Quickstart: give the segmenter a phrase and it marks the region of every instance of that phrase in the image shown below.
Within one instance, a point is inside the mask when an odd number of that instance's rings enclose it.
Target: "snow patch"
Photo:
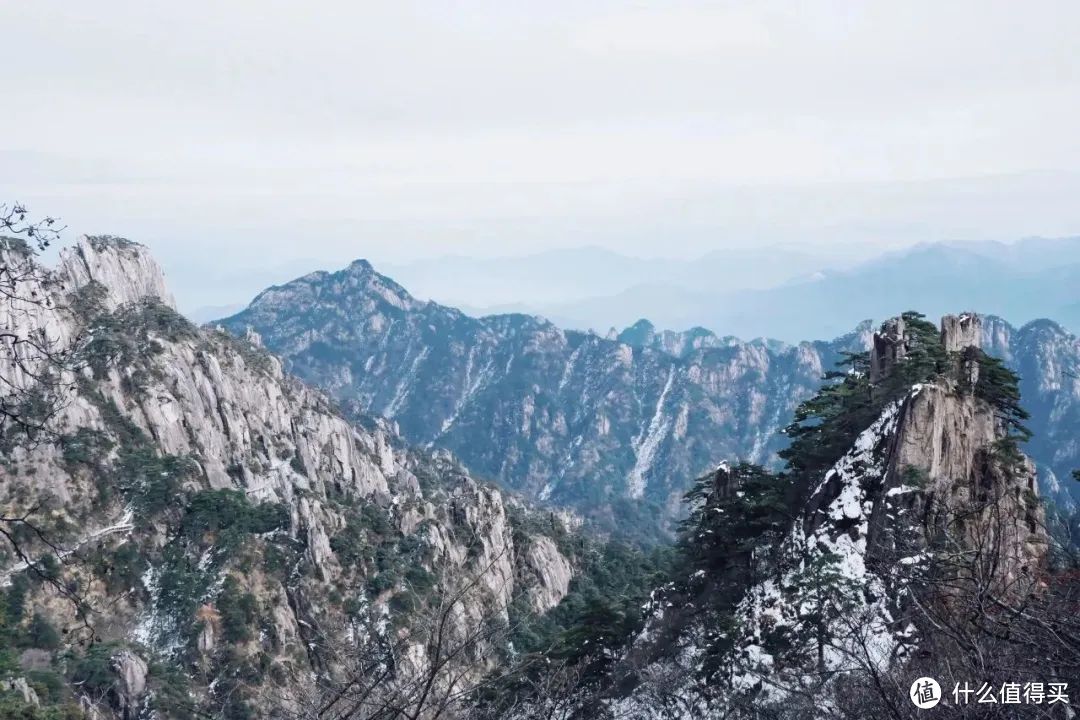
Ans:
[[[674,380],[675,368],[673,364],[669,369],[665,385],[659,397],[651,420],[647,429],[636,438],[632,446],[636,459],[635,464],[628,477],[628,493],[631,498],[639,498],[643,496],[647,483],[645,475],[652,466],[659,446],[670,430],[671,420],[665,416],[664,405]]]
[[[430,352],[430,347],[425,347],[413,360],[408,371],[399,382],[395,388],[395,392],[391,400],[384,409],[383,415],[388,418],[393,418],[400,408],[407,395],[408,390],[415,380],[420,363],[427,358]]]

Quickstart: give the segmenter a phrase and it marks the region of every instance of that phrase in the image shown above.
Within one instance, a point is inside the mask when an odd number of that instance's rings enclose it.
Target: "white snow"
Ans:
[[[573,369],[582,349],[584,345],[582,344],[572,352],[568,359],[562,375],[558,384],[558,392],[562,391],[568,383],[572,375]]]
[[[131,508],[127,508],[119,521],[113,524],[95,531],[81,538],[70,548],[62,549],[55,553],[54,557],[63,560],[87,544],[108,536],[121,533],[130,533],[134,528],[133,519],[135,514]],[[22,561],[0,574],[0,587],[9,586],[13,575],[28,568],[30,563]]]
[[[734,688],[747,689],[759,686],[773,669],[773,659],[763,648],[763,628],[797,625],[810,600],[805,597],[793,606],[785,589],[796,586],[800,574],[806,572],[813,560],[829,554],[836,557],[834,569],[849,590],[846,597],[830,598],[829,602],[853,603],[855,609],[845,612],[845,619],[862,618],[869,634],[861,639],[872,662],[886,662],[898,645],[910,641],[889,629],[892,619],[887,607],[884,581],[866,567],[865,558],[871,503],[867,500],[865,488],[884,476],[886,459],[879,451],[885,439],[895,433],[905,397],[889,405],[869,428],[859,435],[851,450],[827,472],[812,494],[812,499],[839,480],[840,492],[823,509],[824,520],[811,534],[802,520],[796,523],[784,545],[795,567],[778,580],[767,580],[752,588],[739,607],[740,625],[746,630],[732,680]],[[826,648],[825,661],[830,669],[839,669],[856,650],[845,645],[848,641],[842,627],[836,627],[833,647]],[[763,684],[762,691],[769,699],[781,700],[786,692],[771,682]],[[908,397],[918,393],[917,387]]]
[[[653,415],[647,429],[636,438],[632,445],[636,460],[635,464],[628,477],[628,493],[631,498],[639,498],[643,496],[647,481],[645,475],[652,466],[657,450],[670,429],[671,421],[664,413],[664,405],[674,380],[675,368],[673,364],[669,369],[665,385],[657,401]]]
[[[394,395],[383,411],[383,415],[388,418],[393,418],[400,408],[401,404],[407,396],[407,392],[414,381],[420,364],[430,354],[430,347],[424,347],[420,353],[413,359],[409,370],[396,386]]]
[[[470,349],[466,365],[462,396],[458,398],[453,411],[441,424],[440,433],[445,433],[456,421],[462,411],[480,388],[484,386],[494,373],[493,361],[489,360],[481,371],[474,378],[472,374],[476,347]]]

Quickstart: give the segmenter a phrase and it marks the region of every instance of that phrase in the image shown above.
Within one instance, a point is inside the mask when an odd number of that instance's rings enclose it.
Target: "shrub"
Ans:
[[[115,681],[115,674],[112,668],[112,658],[116,653],[118,646],[112,643],[100,643],[92,646],[80,657],[72,663],[69,678],[70,682],[81,687],[86,694],[93,696],[103,696],[111,690]]]
[[[227,642],[234,643],[246,642],[252,638],[252,628],[258,620],[258,602],[253,594],[242,591],[236,579],[230,576],[225,581],[217,600],[216,607],[220,616],[223,639]]]
[[[35,613],[30,622],[23,641],[23,646],[50,650],[54,650],[60,647],[61,639],[58,632],[45,616],[39,613]]]

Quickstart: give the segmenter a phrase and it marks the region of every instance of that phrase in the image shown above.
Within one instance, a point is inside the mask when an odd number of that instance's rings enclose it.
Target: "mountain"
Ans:
[[[773,337],[788,341],[837,336],[867,317],[884,318],[900,307],[916,307],[933,316],[963,306],[1022,322],[1051,316],[1073,331],[1080,331],[1080,302],[1072,289],[1080,278],[1080,237],[1047,238],[1033,237],[1011,242],[928,242],[885,253],[873,243],[822,245],[776,244],[720,249],[695,258],[636,258],[598,247],[565,248],[518,256],[483,258],[448,256],[378,266],[410,291],[414,297],[456,307],[474,316],[517,313],[540,315],[562,328],[601,331],[609,327],[626,327],[644,316],[663,328],[705,327],[722,336]],[[182,309],[198,323],[223,318],[241,309],[236,305],[263,288],[321,265],[307,258],[287,267],[231,273],[219,268],[195,272],[188,261],[176,258],[169,267],[186,278]],[[192,292],[200,296],[200,303],[191,303]]]
[[[998,715],[950,691],[973,684],[998,690],[1003,684],[1054,683],[1059,690],[1076,677],[1078,650],[1075,615],[1068,610],[1079,588],[1069,556],[1055,558],[1031,463],[1018,449],[1022,418],[1016,376],[980,350],[980,318],[971,314],[943,318],[941,329],[910,313],[885,323],[875,335],[871,355],[804,405],[783,475],[746,463],[725,463],[696,483],[671,580],[653,591],[643,630],[582,660],[583,669],[563,675],[561,690],[590,717],[642,720],[653,718],[924,718],[921,702],[940,703],[942,717],[1039,717],[1045,708],[1016,706]],[[543,695],[525,703],[540,712],[553,706]],[[591,639],[606,642],[600,622]]]
[[[788,424],[798,403],[813,393],[844,352],[866,350],[870,326],[864,322],[835,340],[788,344],[768,340],[742,341],[697,328],[685,332],[661,331],[645,320],[605,336],[561,329],[540,318],[520,314],[472,318],[452,308],[415,299],[399,285],[360,260],[341,272],[318,272],[261,293],[248,309],[221,323],[234,334],[257,331],[269,349],[285,358],[291,370],[343,402],[354,401],[373,412],[394,419],[410,442],[449,448],[474,472],[533,497],[577,509],[608,527],[670,527],[688,483],[726,456],[773,466],[787,440],[778,432]],[[1030,397],[1034,437],[1030,446],[1047,496],[1068,503],[1070,470],[1080,466],[1080,451],[1069,437],[1080,418],[1061,423],[1080,411],[1080,388],[1069,374],[1080,375],[1080,343],[1048,320],[1015,328],[995,318],[986,323],[986,347],[1020,372],[1025,397]]]
[[[649,259],[632,257],[599,247],[581,247],[551,250],[520,256],[481,258],[446,256],[403,263],[385,265],[386,272],[410,287],[417,296],[460,306],[473,305],[488,307],[513,304],[548,304],[562,299],[579,297],[584,288],[595,288],[599,294],[614,294],[627,287],[639,284],[658,274],[664,277],[677,278],[683,267],[682,261],[671,259]]]
[[[827,273],[815,279],[739,295],[737,303],[716,304],[709,319],[696,319],[699,324],[737,334],[745,333],[755,318],[773,318],[765,329],[756,328],[756,332],[765,332],[784,339],[809,330],[814,336],[829,335],[866,317],[885,318],[897,307],[916,307],[929,315],[938,315],[957,307],[975,307],[986,313],[1025,321],[1054,316],[1075,298],[1071,290],[1080,276],[1080,264],[1028,265],[1011,260],[1012,252],[976,252],[965,246],[932,244],[885,256],[846,271]],[[1080,238],[1069,243],[1080,247]]]
[[[626,325],[643,316],[664,327],[702,326],[720,334],[745,337],[770,336],[793,342],[809,337],[837,336],[867,317],[886,318],[898,307],[917,307],[929,315],[939,315],[957,307],[976,307],[984,312],[1023,321],[1047,317],[1058,318],[1074,331],[1079,331],[1076,289],[1080,276],[1080,238],[1030,238],[1011,243],[940,243],[924,244],[847,263],[808,257],[799,270],[768,285],[741,283],[740,277],[750,272],[736,261],[730,266],[703,264],[713,271],[707,283],[671,282],[661,272],[637,284],[608,293],[594,291],[587,297],[568,297],[558,302],[524,303],[530,310],[572,328],[602,328]],[[766,267],[773,261],[766,247],[756,261]]]
[[[280,362],[255,343],[215,329],[199,329],[176,312],[161,271],[142,246],[115,237],[92,237],[63,252],[56,271],[39,266],[23,242],[3,240],[0,264],[5,270],[0,319],[4,332],[0,490],[4,511],[0,526],[0,717],[29,718],[346,718],[367,702],[430,718],[430,706],[452,707],[459,695],[514,657],[509,630],[552,609],[567,595],[584,553],[601,552],[576,534],[574,518],[538,510],[474,478],[448,454],[409,449],[389,421],[342,414],[328,398],[284,373]]]
[[[453,308],[418,300],[362,260],[341,271],[315,273],[261,293],[246,310],[220,323],[235,334],[256,331],[270,350],[288,360],[290,370],[344,402],[352,402],[395,421],[410,442],[449,448],[474,472],[533,497],[576,508],[610,527],[664,527],[678,512],[686,481],[713,466],[717,457],[734,456],[769,463],[784,443],[778,431],[787,424],[796,405],[816,389],[824,370],[833,366],[843,351],[864,347],[866,326],[833,342],[791,344],[721,340],[699,329],[686,335],[630,331],[620,340],[560,329],[545,320],[521,314],[472,318]]]
[[[308,720],[601,718],[815,716],[848,720],[870,716],[914,717],[904,696],[915,677],[1058,683],[1077,672],[1076,576],[1049,532],[1060,519],[1040,501],[1034,465],[1021,451],[1026,425],[1038,419],[1057,434],[1038,447],[1047,467],[1067,467],[1077,341],[1048,320],[1014,329],[999,319],[949,315],[939,329],[914,312],[830,343],[743,342],[702,331],[662,332],[643,320],[609,338],[562,331],[532,316],[472,318],[414,297],[361,261],[338,273],[316,273],[263,293],[234,325],[260,327],[293,355],[289,365],[337,382],[338,401],[288,375],[257,333],[197,327],[177,313],[161,270],[141,245],[115,237],[90,237],[64,252],[55,271],[40,266],[24,242],[0,240],[0,610],[0,718],[132,720],[196,718]],[[471,423],[472,440],[460,446],[477,457],[527,455],[517,470],[541,467],[553,446],[591,467],[565,488],[587,490],[589,478],[609,478],[609,501],[566,495],[614,530],[664,482],[665,518],[686,515],[676,545],[648,553],[590,534],[575,515],[547,509],[479,480],[446,449],[410,447],[394,421],[367,413],[388,408],[415,429]],[[714,454],[739,443],[784,472],[714,455],[699,481],[679,480],[656,461],[690,464],[689,446]],[[1020,380],[981,346],[1029,372],[1032,418],[1022,411]],[[822,386],[823,360],[869,346]],[[617,451],[629,442],[622,471],[600,453]],[[784,441],[759,435],[778,423],[789,427]],[[685,508],[673,508],[674,487],[690,490]],[[331,344],[349,342],[351,363]]]
[[[987,352],[1003,359],[1008,367],[1018,373],[1025,409],[1032,415],[1028,422],[1033,434],[1024,451],[1035,460],[1038,466],[1040,486],[1049,499],[1068,506],[1080,502],[1080,493],[1071,477],[1072,472],[1080,467],[1080,444],[1077,440],[1077,429],[1080,425],[1080,340],[1051,320],[1036,320],[1016,329],[999,318],[989,317],[984,321],[982,343]]]
[[[597,312],[598,322],[587,322],[579,327],[606,327],[611,324],[626,324],[639,317],[666,312],[679,291],[692,295],[712,289],[718,277],[725,277],[730,289],[769,288],[826,267],[845,268],[874,255],[873,249],[857,245],[807,247],[796,244],[771,244],[758,246],[732,247],[690,259],[633,257],[599,247],[582,247],[551,250],[526,255],[486,258],[447,256],[394,264],[379,264],[383,271],[408,287],[415,296],[462,308],[477,307],[479,314],[503,313],[508,306],[519,305],[541,313],[559,323],[559,307],[564,304],[579,309],[591,302],[591,298],[612,298],[631,292],[640,297],[642,287],[654,286],[667,295],[651,306],[635,306],[636,316],[624,320]]]

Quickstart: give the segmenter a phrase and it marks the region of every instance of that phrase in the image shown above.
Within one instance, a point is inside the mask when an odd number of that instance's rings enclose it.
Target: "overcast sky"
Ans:
[[[1080,233],[1080,52],[1080,2],[972,1],[711,3],[566,1],[208,2],[33,1],[0,3],[4,111],[0,116],[0,196],[64,218],[73,233],[110,232],[146,242],[163,261],[184,302],[225,302],[225,294],[195,289],[211,270],[331,267],[360,256],[388,262],[445,254],[497,255],[590,244],[639,255],[691,255],[729,246],[769,242],[868,242],[889,245],[943,239],[995,239]]]

